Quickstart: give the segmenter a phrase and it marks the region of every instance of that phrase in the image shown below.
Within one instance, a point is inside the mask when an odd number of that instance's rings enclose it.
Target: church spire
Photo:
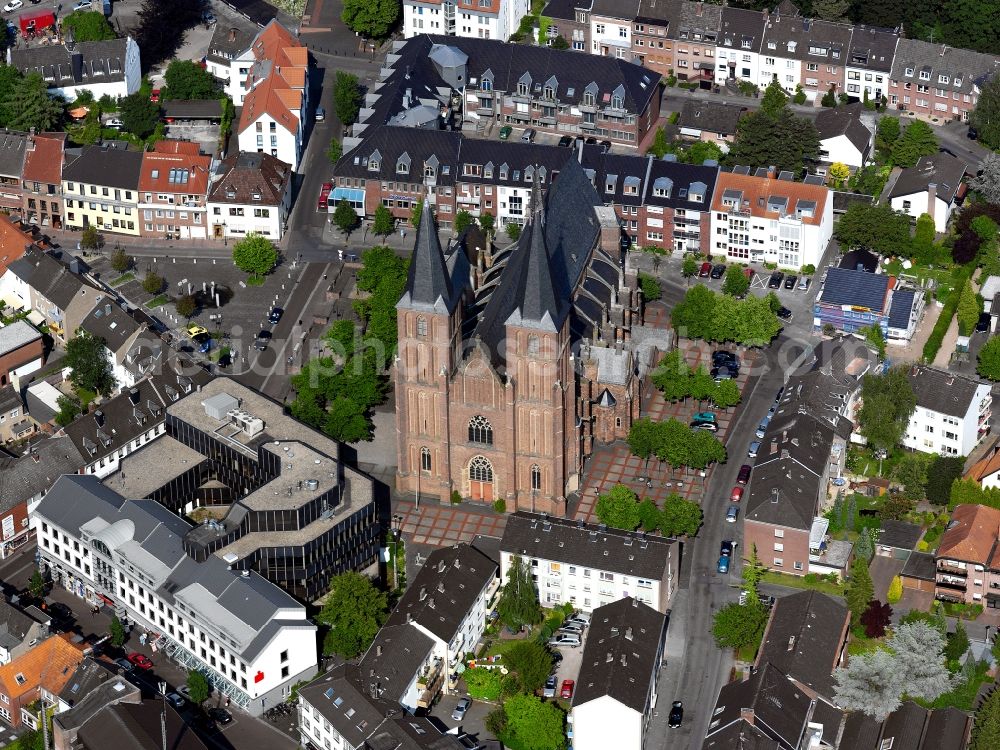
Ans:
[[[551,325],[558,327],[561,322],[560,312],[563,307],[557,297],[551,271],[545,236],[545,210],[537,180],[532,186],[531,203],[531,214],[528,240],[519,251],[526,254],[523,264],[523,271],[521,305],[521,321],[525,323],[546,323],[546,316]]]
[[[454,309],[455,299],[454,292],[439,239],[430,202],[425,199],[423,205],[410,265],[406,290],[403,300],[411,304],[435,307],[441,306],[449,312]]]

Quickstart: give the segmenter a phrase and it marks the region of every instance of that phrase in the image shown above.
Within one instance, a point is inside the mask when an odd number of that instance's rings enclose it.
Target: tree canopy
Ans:
[[[723,293],[738,298],[745,296],[750,287],[750,282],[741,266],[734,264],[730,264],[726,270],[723,286]]]
[[[110,40],[118,38],[102,12],[92,11],[74,11],[61,20],[64,31],[72,30],[74,39],[77,42]]]
[[[510,750],[562,750],[566,747],[565,724],[565,714],[557,703],[543,700],[535,695],[520,694],[509,698],[502,704],[506,720],[504,730],[499,738]]]
[[[24,76],[14,79],[0,102],[0,107],[3,111],[7,126],[12,129],[26,131],[33,129],[37,132],[57,130],[64,116],[64,106],[61,99],[54,98],[49,95],[47,85],[39,72],[32,72]]]
[[[856,202],[851,204],[836,224],[834,235],[843,248],[866,247],[879,254],[910,256],[913,244],[910,233],[909,217],[902,213],[894,211],[889,204],[869,204],[861,202]]]
[[[991,337],[982,347],[978,353],[977,366],[977,374],[992,381],[1000,381],[1000,337]]]
[[[969,180],[969,184],[983,199],[992,204],[1000,205],[1000,155],[991,151],[980,161],[978,174]],[[987,86],[994,85],[992,78]],[[1000,118],[1000,108],[998,108],[997,117]]]
[[[78,329],[75,335],[68,341],[63,366],[71,368],[70,380],[76,388],[91,391],[105,395],[110,395],[116,387],[116,380],[113,374],[111,362],[104,341],[94,336],[84,329]]]
[[[257,233],[250,233],[236,243],[233,250],[233,259],[236,266],[245,272],[254,276],[263,276],[271,272],[277,262],[278,252],[271,240]]]
[[[992,75],[983,85],[978,98],[977,103],[969,118],[970,125],[977,130],[979,140],[987,147],[994,150],[1000,149],[1000,78]],[[985,160],[981,166],[986,167]]]
[[[716,643],[721,648],[741,648],[754,642],[760,637],[768,618],[768,613],[763,607],[742,605],[732,602],[721,608],[715,615],[713,623],[712,633]]]
[[[188,60],[172,60],[165,71],[165,78],[166,88],[161,93],[161,99],[192,100],[217,99],[220,95],[219,87],[214,76],[195,62]]]
[[[874,586],[869,571],[867,558],[863,555],[856,556],[851,568],[850,579],[845,595],[846,602],[852,616],[852,621],[856,624],[867,609],[874,593]]]
[[[145,138],[154,132],[160,120],[161,113],[160,104],[150,101],[149,97],[138,92],[121,99],[119,107],[119,114],[125,130],[140,138]]]
[[[396,0],[345,0],[341,17],[346,26],[366,38],[382,39],[386,37],[398,18],[400,10],[400,3]]]
[[[345,659],[352,659],[360,655],[369,647],[388,614],[387,594],[377,589],[368,578],[356,572],[348,571],[331,578],[329,592],[317,617],[319,622],[329,627],[324,642],[324,654],[337,654]]]
[[[599,520],[610,527],[633,531],[640,525],[639,501],[635,492],[625,485],[617,484],[606,493],[599,496],[595,508],[595,512]]]
[[[892,147],[892,161],[896,166],[905,167],[914,167],[921,156],[937,154],[939,149],[936,136],[930,125],[921,119],[914,119],[908,124]]]
[[[773,79],[765,89],[760,104],[760,111],[775,119],[780,116],[787,105],[790,99],[777,79]]]
[[[689,289],[682,301],[674,306],[671,316],[671,321],[678,334],[687,338],[718,342],[732,342],[747,346],[766,346],[780,331],[783,325],[772,309],[768,299],[751,295],[739,300],[725,294],[718,294],[703,285],[696,285]]]
[[[334,88],[334,106],[337,118],[345,128],[351,125],[357,120],[362,99],[360,84],[357,75],[338,70],[335,77]]]
[[[196,670],[190,670],[187,676],[186,683],[189,693],[190,700],[195,706],[199,706],[206,701],[211,693],[211,686],[204,674]]]
[[[916,397],[909,382],[906,366],[897,366],[881,374],[868,373],[862,381],[862,406],[858,414],[859,431],[873,448],[878,449],[889,450],[899,443],[905,433],[910,418],[916,407]]]
[[[512,557],[506,581],[503,585],[497,605],[497,611],[500,621],[511,630],[519,630],[524,626],[538,624],[542,619],[542,613],[538,601],[537,587],[532,577],[528,562],[516,555]]]
[[[761,110],[745,115],[740,121],[735,139],[725,159],[727,166],[744,165],[753,169],[770,166],[800,174],[806,162],[814,161],[819,155],[819,136],[812,121],[795,115],[786,107],[774,116]]]

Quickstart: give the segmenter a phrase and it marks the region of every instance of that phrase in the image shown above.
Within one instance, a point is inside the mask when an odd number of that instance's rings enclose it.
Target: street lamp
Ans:
[[[403,518],[401,514],[393,514],[391,518],[391,530],[393,542],[393,569],[394,581],[393,588],[398,590],[398,544]]]

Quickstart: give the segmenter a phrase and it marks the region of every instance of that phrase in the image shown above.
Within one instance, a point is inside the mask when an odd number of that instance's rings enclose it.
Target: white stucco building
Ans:
[[[518,28],[522,19],[530,11],[530,0],[440,0],[403,0],[403,34],[406,39],[422,34],[441,34],[506,41]]]
[[[55,582],[81,597],[114,606],[116,613],[149,633],[153,643],[185,667],[202,671],[220,693],[255,716],[288,697],[294,684],[315,674],[317,661],[316,628],[307,618],[304,605],[256,573],[231,571],[223,559],[213,555],[200,564],[186,554],[182,542],[191,525],[153,500],[128,500],[102,485],[96,477],[67,475],[58,479],[35,511],[32,524],[36,530],[42,567],[49,568]]]
[[[210,236],[216,239],[230,238],[240,239],[251,233],[257,233],[275,241],[282,237],[291,207],[291,165],[265,153],[241,152],[225,158],[216,172],[209,189],[207,207]]]
[[[131,36],[118,39],[71,43],[61,45],[18,48],[10,47],[7,51],[7,63],[25,74],[36,72],[41,73],[51,95],[61,96],[72,103],[82,91],[89,91],[95,100],[107,95],[113,98],[125,97],[139,90],[142,77],[139,46]]]
[[[909,372],[909,380],[917,399],[917,405],[908,425],[903,441],[904,447],[923,452],[954,456],[968,456],[990,430],[991,404],[991,386],[987,383],[924,365],[914,365]]]
[[[963,180],[967,167],[965,162],[943,151],[929,156],[922,156],[914,167],[903,169],[889,191],[890,203],[893,209],[904,213],[915,219],[926,212],[934,218],[936,232],[945,233],[952,214],[965,192]]]

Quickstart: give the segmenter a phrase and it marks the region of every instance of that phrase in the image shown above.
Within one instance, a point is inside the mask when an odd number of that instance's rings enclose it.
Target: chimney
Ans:
[[[614,656],[612,652],[608,650],[606,658],[606,663],[610,663],[614,661]]]
[[[932,182],[927,185],[927,212],[936,223],[936,183]]]
[[[382,646],[380,645],[376,645],[376,654],[377,658],[382,656]]]
[[[625,635],[625,639],[631,641],[633,638],[633,631],[631,626],[627,627],[626,626]]]
[[[428,599],[428,607],[431,609],[435,609],[435,602],[433,597],[432,597]]]
[[[103,427],[105,423],[105,416],[102,410],[95,410],[94,415],[95,421],[98,427]]]
[[[425,587],[421,587],[419,593],[419,601],[423,601],[426,599],[427,595],[426,589]]]
[[[772,165],[768,167],[767,174],[768,179],[775,179],[777,176],[777,170],[776,166]]]
[[[229,32],[229,42],[234,43],[237,37],[237,33],[238,33],[236,28],[231,28]]]
[[[438,582],[437,589],[438,593],[444,593],[445,591],[444,583],[442,582]]]
[[[622,667],[627,667],[627,657],[625,653],[621,653],[621,663]]]

